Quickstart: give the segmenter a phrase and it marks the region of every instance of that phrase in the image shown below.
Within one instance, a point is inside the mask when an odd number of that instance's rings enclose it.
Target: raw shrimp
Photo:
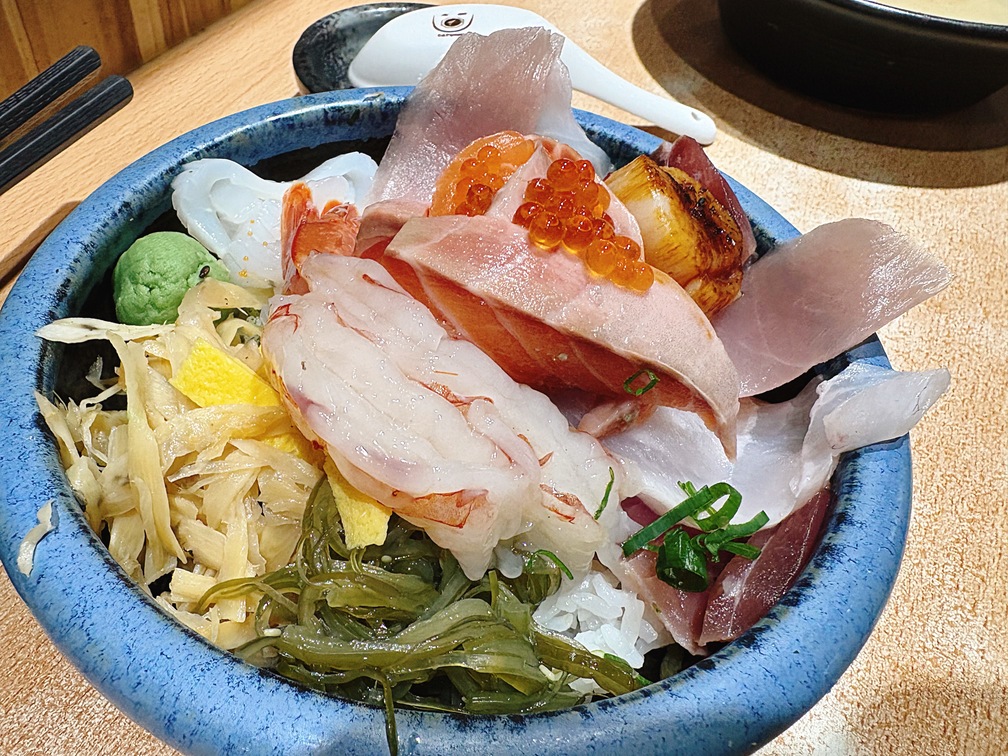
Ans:
[[[292,183],[270,181],[259,177],[238,163],[221,159],[205,159],[188,163],[182,173],[172,183],[172,204],[189,233],[221,260],[231,274],[233,282],[246,286],[279,289],[283,281],[280,244],[281,228],[281,200]],[[369,188],[377,167],[370,157],[361,153],[348,153],[328,160],[299,180],[309,187],[318,206],[325,207],[331,202],[357,204]]]
[[[609,491],[614,503],[624,495],[622,470],[593,437],[573,430],[547,397],[510,379],[491,359],[469,342],[450,338],[426,308],[409,296],[376,261],[332,255],[313,255],[301,267],[309,292],[275,298],[262,341],[263,351],[296,422],[305,434],[322,442],[342,474],[354,486],[426,530],[436,542],[452,551],[469,577],[478,578],[488,568],[497,542],[519,537],[525,549],[550,549],[574,571],[586,572],[597,549],[605,543],[605,529],[592,516]]]
[[[313,201],[313,193],[310,187],[302,182],[296,182],[284,194],[281,215],[281,263],[284,280],[284,291],[288,293],[304,293],[309,289],[300,272],[303,264],[313,253],[338,254],[348,255],[353,253],[356,238],[360,225],[360,215],[355,205],[332,200],[320,211]]]

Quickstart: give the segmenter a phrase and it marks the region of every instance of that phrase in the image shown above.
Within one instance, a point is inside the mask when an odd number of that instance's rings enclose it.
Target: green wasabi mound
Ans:
[[[116,312],[120,322],[132,325],[170,324],[176,320],[180,303],[188,290],[208,276],[223,281],[231,280],[228,271],[213,255],[196,240],[180,232],[157,232],[137,239],[120,258],[113,272],[113,289]]]

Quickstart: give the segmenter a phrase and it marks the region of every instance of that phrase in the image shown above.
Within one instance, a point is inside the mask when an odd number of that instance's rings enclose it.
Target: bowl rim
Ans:
[[[930,31],[973,37],[978,37],[992,41],[1008,42],[1008,24],[997,24],[981,21],[962,19],[907,9],[888,4],[880,0],[820,0],[827,4],[883,21],[905,23]]]
[[[253,108],[200,127],[150,152],[98,188],[54,230],[27,265],[0,313],[0,361],[11,368],[0,410],[16,443],[0,444],[0,555],[14,586],[57,647],[115,706],[158,737],[185,752],[212,753],[252,750],[274,753],[371,752],[384,744],[383,712],[309,690],[238,660],[168,617],[116,564],[87,523],[68,484],[56,449],[34,405],[33,389],[51,390],[60,351],[32,336],[42,324],[74,312],[86,294],[91,268],[105,266],[158,214],[147,207],[181,159],[228,153],[238,158],[287,152],[290,145],[318,146],[337,133],[349,140],[394,117],[409,88],[380,88],[309,95]],[[807,568],[777,606],[741,638],[678,675],[627,695],[546,714],[485,717],[397,710],[400,743],[407,750],[466,754],[475,748],[526,753],[602,753],[747,752],[770,740],[795,721],[832,687],[866,641],[893,587],[905,543],[911,500],[909,438],[852,451],[843,458],[833,480],[835,502],[826,533]],[[579,122],[605,147],[636,153],[653,151],[659,138],[597,115],[576,111]],[[762,246],[797,235],[797,230],[748,189],[729,179],[753,222]],[[40,507],[51,495],[57,527],[38,544],[33,571],[26,577],[14,568],[18,547]],[[889,365],[880,343],[873,337],[839,359]],[[200,698],[201,691],[228,691],[228,700]],[[688,743],[679,733],[672,723],[691,726]],[[831,644],[822,644],[824,623],[831,631]],[[857,580],[847,573],[850,564],[859,565]]]

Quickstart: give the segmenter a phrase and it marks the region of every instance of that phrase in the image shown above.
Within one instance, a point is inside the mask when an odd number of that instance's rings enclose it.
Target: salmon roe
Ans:
[[[613,281],[619,285],[641,292],[645,291],[650,287],[654,280],[653,268],[645,262],[620,256],[617,260],[610,276]]]
[[[591,273],[638,292],[645,292],[654,283],[654,272],[650,265],[640,260],[642,247],[631,238],[616,234],[612,220],[607,213],[611,199],[610,191],[597,180],[591,161],[560,158],[550,163],[545,176],[529,181],[523,195],[523,203],[517,208],[512,219],[514,223],[528,229],[530,242],[542,250],[552,252],[561,247],[582,258]],[[462,204],[468,209],[468,200]]]
[[[502,173],[503,169],[503,155],[500,149],[490,143],[479,148],[475,156],[465,159],[458,168],[462,178],[455,186],[455,197],[463,198],[454,206],[454,214],[472,216],[486,213],[496,193],[505,184],[505,177]]]

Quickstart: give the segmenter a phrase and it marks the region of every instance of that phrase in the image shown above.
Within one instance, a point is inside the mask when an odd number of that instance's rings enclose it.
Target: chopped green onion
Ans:
[[[552,552],[544,549],[540,549],[531,554],[528,561],[531,562],[535,557],[540,556],[550,559],[563,573],[568,579],[573,580],[573,575],[567,566]]]
[[[594,515],[594,519],[598,520],[607,505],[614,483],[615,477],[614,469],[610,466],[609,471],[609,481],[606,488],[601,502]]]
[[[749,521],[739,524],[727,524],[716,532],[711,532],[704,540],[704,546],[714,555],[728,543],[741,538],[746,538],[754,534],[768,523],[769,519],[765,512],[761,511]]]
[[[624,390],[628,393],[638,397],[649,391],[655,387],[659,380],[658,375],[647,369],[641,369],[628,378],[623,384]],[[649,379],[646,385],[636,389],[632,387],[634,381],[645,374]]]
[[[720,549],[752,560],[759,556],[760,552],[759,548],[747,544],[730,541],[721,545]]]
[[[643,548],[656,553],[656,576],[664,582],[686,592],[701,592],[709,586],[707,563],[708,555],[717,560],[721,550],[754,560],[761,553],[758,548],[737,541],[753,535],[770,520],[762,511],[745,523],[732,524],[731,520],[740,509],[742,495],[725,481],[698,490],[690,482],[679,484],[688,498],[631,537],[622,545],[623,555],[628,557]],[[678,523],[691,517],[701,532],[692,538]],[[720,508],[715,508],[714,503],[723,498],[727,499]]]
[[[625,556],[629,556],[652,541],[660,537],[667,531],[687,517],[691,517],[707,507],[717,499],[711,488],[704,487],[647,526],[643,528],[624,543],[622,549]]]
[[[659,548],[656,563],[656,575],[664,582],[683,591],[692,592],[701,592],[709,586],[709,579],[706,558],[695,542],[684,530],[678,528],[668,531],[662,544]]]
[[[704,518],[693,518],[697,525],[703,531],[710,532],[727,527],[741,505],[741,494],[726,482],[722,482],[706,488],[714,499],[702,510],[709,512],[709,516]],[[711,505],[722,497],[727,497],[726,503],[717,511]]]

